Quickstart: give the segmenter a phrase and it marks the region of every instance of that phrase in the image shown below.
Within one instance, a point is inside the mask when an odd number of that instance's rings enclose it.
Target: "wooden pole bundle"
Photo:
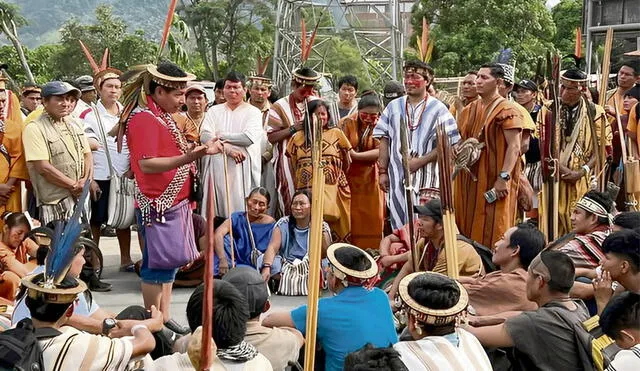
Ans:
[[[206,232],[207,240],[207,247],[205,251],[204,286],[204,291],[202,321],[202,344],[200,365],[199,370],[209,370],[212,359],[211,344],[212,340],[213,300],[213,289],[214,283],[213,272],[214,250],[215,246],[214,235],[215,201],[213,184],[214,180],[212,175],[209,183],[207,207],[207,228]]]
[[[614,102],[614,108],[616,116],[616,122],[620,138],[622,155],[623,171],[624,183],[625,181],[626,203],[625,207],[627,211],[638,211],[638,200],[636,197],[639,192],[640,194],[640,166],[639,161],[629,154],[625,136],[622,126],[619,111],[617,106]]]
[[[304,371],[310,371],[314,370],[318,313],[318,303],[320,292],[321,266],[321,259],[323,228],[324,185],[325,179],[322,161],[322,123],[314,114],[311,121],[312,135],[312,164],[314,172],[312,182],[312,207],[309,237],[309,266],[308,299],[306,325],[305,354]]]
[[[447,267],[447,275],[454,279],[459,279],[457,240],[457,227],[455,221],[455,216],[453,198],[452,175],[451,163],[453,163],[450,142],[443,122],[438,120],[436,128],[438,162],[440,178],[440,194],[443,220],[445,252]]]
[[[612,48],[613,36],[613,29],[609,27],[606,34],[605,45],[601,73],[601,77],[598,103],[602,108],[606,104],[608,83],[610,70],[610,60]],[[606,180],[608,175],[606,169],[606,153],[605,149],[606,133],[606,122],[601,125],[601,129],[599,141],[599,147],[600,161],[599,172],[595,172],[598,178],[598,189],[603,192],[606,190]]]
[[[407,127],[404,119],[404,115],[400,115],[400,148],[402,159],[404,179],[405,196],[407,217],[409,232],[410,247],[412,256],[412,261],[414,272],[420,271],[420,250],[416,243],[414,223],[413,196],[413,188],[411,180],[411,174],[409,164],[409,151],[410,153]]]
[[[561,135],[560,131],[559,114],[560,101],[559,90],[560,68],[560,60],[558,56],[547,52],[547,63],[546,70],[548,85],[548,98],[551,102],[547,116],[544,121],[545,125],[541,129],[541,158],[543,181],[541,193],[540,211],[540,229],[543,233],[548,241],[552,241],[558,238],[558,210],[559,188],[559,169],[558,162],[560,150],[560,139]]]

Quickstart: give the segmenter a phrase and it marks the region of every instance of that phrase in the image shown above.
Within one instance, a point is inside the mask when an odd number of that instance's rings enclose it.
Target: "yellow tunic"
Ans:
[[[324,164],[325,183],[324,190],[324,220],[329,224],[334,242],[351,242],[351,223],[350,218],[351,192],[343,168],[345,164],[351,145],[342,131],[337,128],[323,130],[322,139],[322,160]],[[296,190],[310,188],[312,184],[313,174],[311,151],[310,147],[305,146],[305,137],[303,131],[296,133],[288,143],[286,154],[291,160],[292,166],[295,170],[293,175]]]
[[[6,114],[4,121],[6,131],[2,140],[2,144],[6,147],[9,154],[9,159],[0,154],[0,183],[6,183],[11,177],[20,180],[14,184],[15,189],[11,195],[6,205],[0,207],[0,215],[5,211],[21,212],[21,190],[20,181],[29,180],[22,143],[22,129],[23,125],[21,112],[18,97],[7,89],[8,94],[8,98]],[[0,219],[0,228],[3,224]]]
[[[595,138],[590,124],[586,106],[583,104],[578,115],[571,137],[561,137],[560,144],[560,163],[574,171],[578,171],[589,162],[592,157],[597,155],[600,145],[601,126],[605,123],[605,145],[610,147],[612,136],[611,129],[606,120],[606,115],[602,107],[595,105],[594,127],[596,132]],[[557,236],[561,236],[570,232],[572,228],[570,217],[576,203],[590,188],[590,181],[595,169],[591,169],[590,173],[573,184],[560,179],[558,205],[559,222]],[[549,110],[544,106],[538,116],[541,128],[545,125]]]

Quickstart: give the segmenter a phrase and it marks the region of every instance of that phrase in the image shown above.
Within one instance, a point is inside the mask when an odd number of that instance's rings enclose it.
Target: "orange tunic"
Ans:
[[[33,241],[27,239],[15,251],[0,241],[0,297],[11,301],[15,301],[15,296],[20,285],[20,280],[31,272],[36,266],[35,261],[30,263],[28,255],[28,250],[34,251],[37,247]]]
[[[470,169],[477,178],[477,182],[465,171],[460,171],[455,181],[455,204],[456,222],[462,234],[486,246],[491,247],[513,223],[517,209],[517,197],[518,181],[521,170],[521,165],[519,160],[512,170],[508,196],[491,204],[487,202],[483,194],[492,188],[500,173],[506,156],[507,144],[503,131],[509,129],[522,129],[522,120],[521,113],[509,102],[505,100],[498,104],[488,116],[486,125],[484,125],[485,109],[480,98],[464,108],[460,116],[460,124],[462,141],[471,137],[478,138],[478,133],[483,132],[482,140],[486,145],[482,150],[480,158]]]
[[[359,161],[352,162],[347,174],[347,179],[351,192],[351,240],[353,244],[363,249],[378,249],[382,238],[384,215],[384,198],[378,182],[377,160],[367,162]],[[379,139],[373,138],[373,127],[367,129],[360,124],[356,114],[345,117],[341,122],[344,132],[351,145],[356,152],[363,152],[379,148]]]
[[[9,159],[0,153],[0,183],[6,183],[11,178],[15,178],[19,180],[15,185],[15,189],[5,206],[0,206],[0,215],[5,211],[21,212],[21,190],[20,181],[29,179],[24,154],[22,142],[22,131],[23,125],[21,112],[18,97],[7,89],[8,95],[6,114],[2,118],[5,124],[5,133],[2,142],[5,146],[9,154]],[[0,228],[3,224],[0,219]]]

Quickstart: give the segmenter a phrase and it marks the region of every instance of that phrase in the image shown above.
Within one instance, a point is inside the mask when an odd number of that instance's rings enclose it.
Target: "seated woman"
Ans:
[[[472,370],[493,370],[489,360],[482,346],[475,336],[457,326],[466,311],[468,304],[468,294],[462,285],[454,280],[442,274],[431,272],[425,273],[413,273],[405,277],[400,284],[399,293],[407,319],[408,329],[414,341],[400,342],[395,344],[394,348],[399,352],[402,360],[409,370],[416,371],[438,369],[474,371]]]
[[[266,188],[258,187],[252,190],[246,200],[246,211],[234,213],[215,230],[215,242],[214,275],[221,276],[227,273],[231,264],[231,241],[229,232],[232,227],[235,266],[250,266],[255,268],[258,255],[265,252],[269,243],[273,229],[274,219],[265,213],[270,201],[270,196]]]
[[[4,226],[0,232],[0,297],[7,299],[9,301],[13,302],[20,284],[20,280],[31,272],[36,266],[35,262],[29,262],[29,256],[35,257],[38,245],[30,239],[26,238],[31,229],[29,221],[25,215],[21,213],[16,213],[6,212],[2,217],[4,222]]]
[[[266,283],[272,277],[274,282],[272,288],[278,288],[280,279],[280,275],[284,261],[295,264],[295,260],[299,261],[303,260],[308,253],[309,241],[309,233],[311,217],[311,195],[309,191],[305,190],[299,190],[294,193],[291,205],[291,215],[284,217],[277,221],[266,252],[258,258],[258,266]],[[322,258],[326,256],[326,250],[331,243],[331,233],[327,223],[323,221],[323,235]]]

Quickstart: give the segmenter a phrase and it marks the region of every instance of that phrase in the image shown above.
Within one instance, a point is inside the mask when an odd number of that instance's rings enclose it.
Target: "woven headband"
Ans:
[[[592,199],[588,197],[582,197],[577,203],[576,207],[578,207],[599,217],[606,218],[611,222],[612,217],[606,210],[604,207]]]

